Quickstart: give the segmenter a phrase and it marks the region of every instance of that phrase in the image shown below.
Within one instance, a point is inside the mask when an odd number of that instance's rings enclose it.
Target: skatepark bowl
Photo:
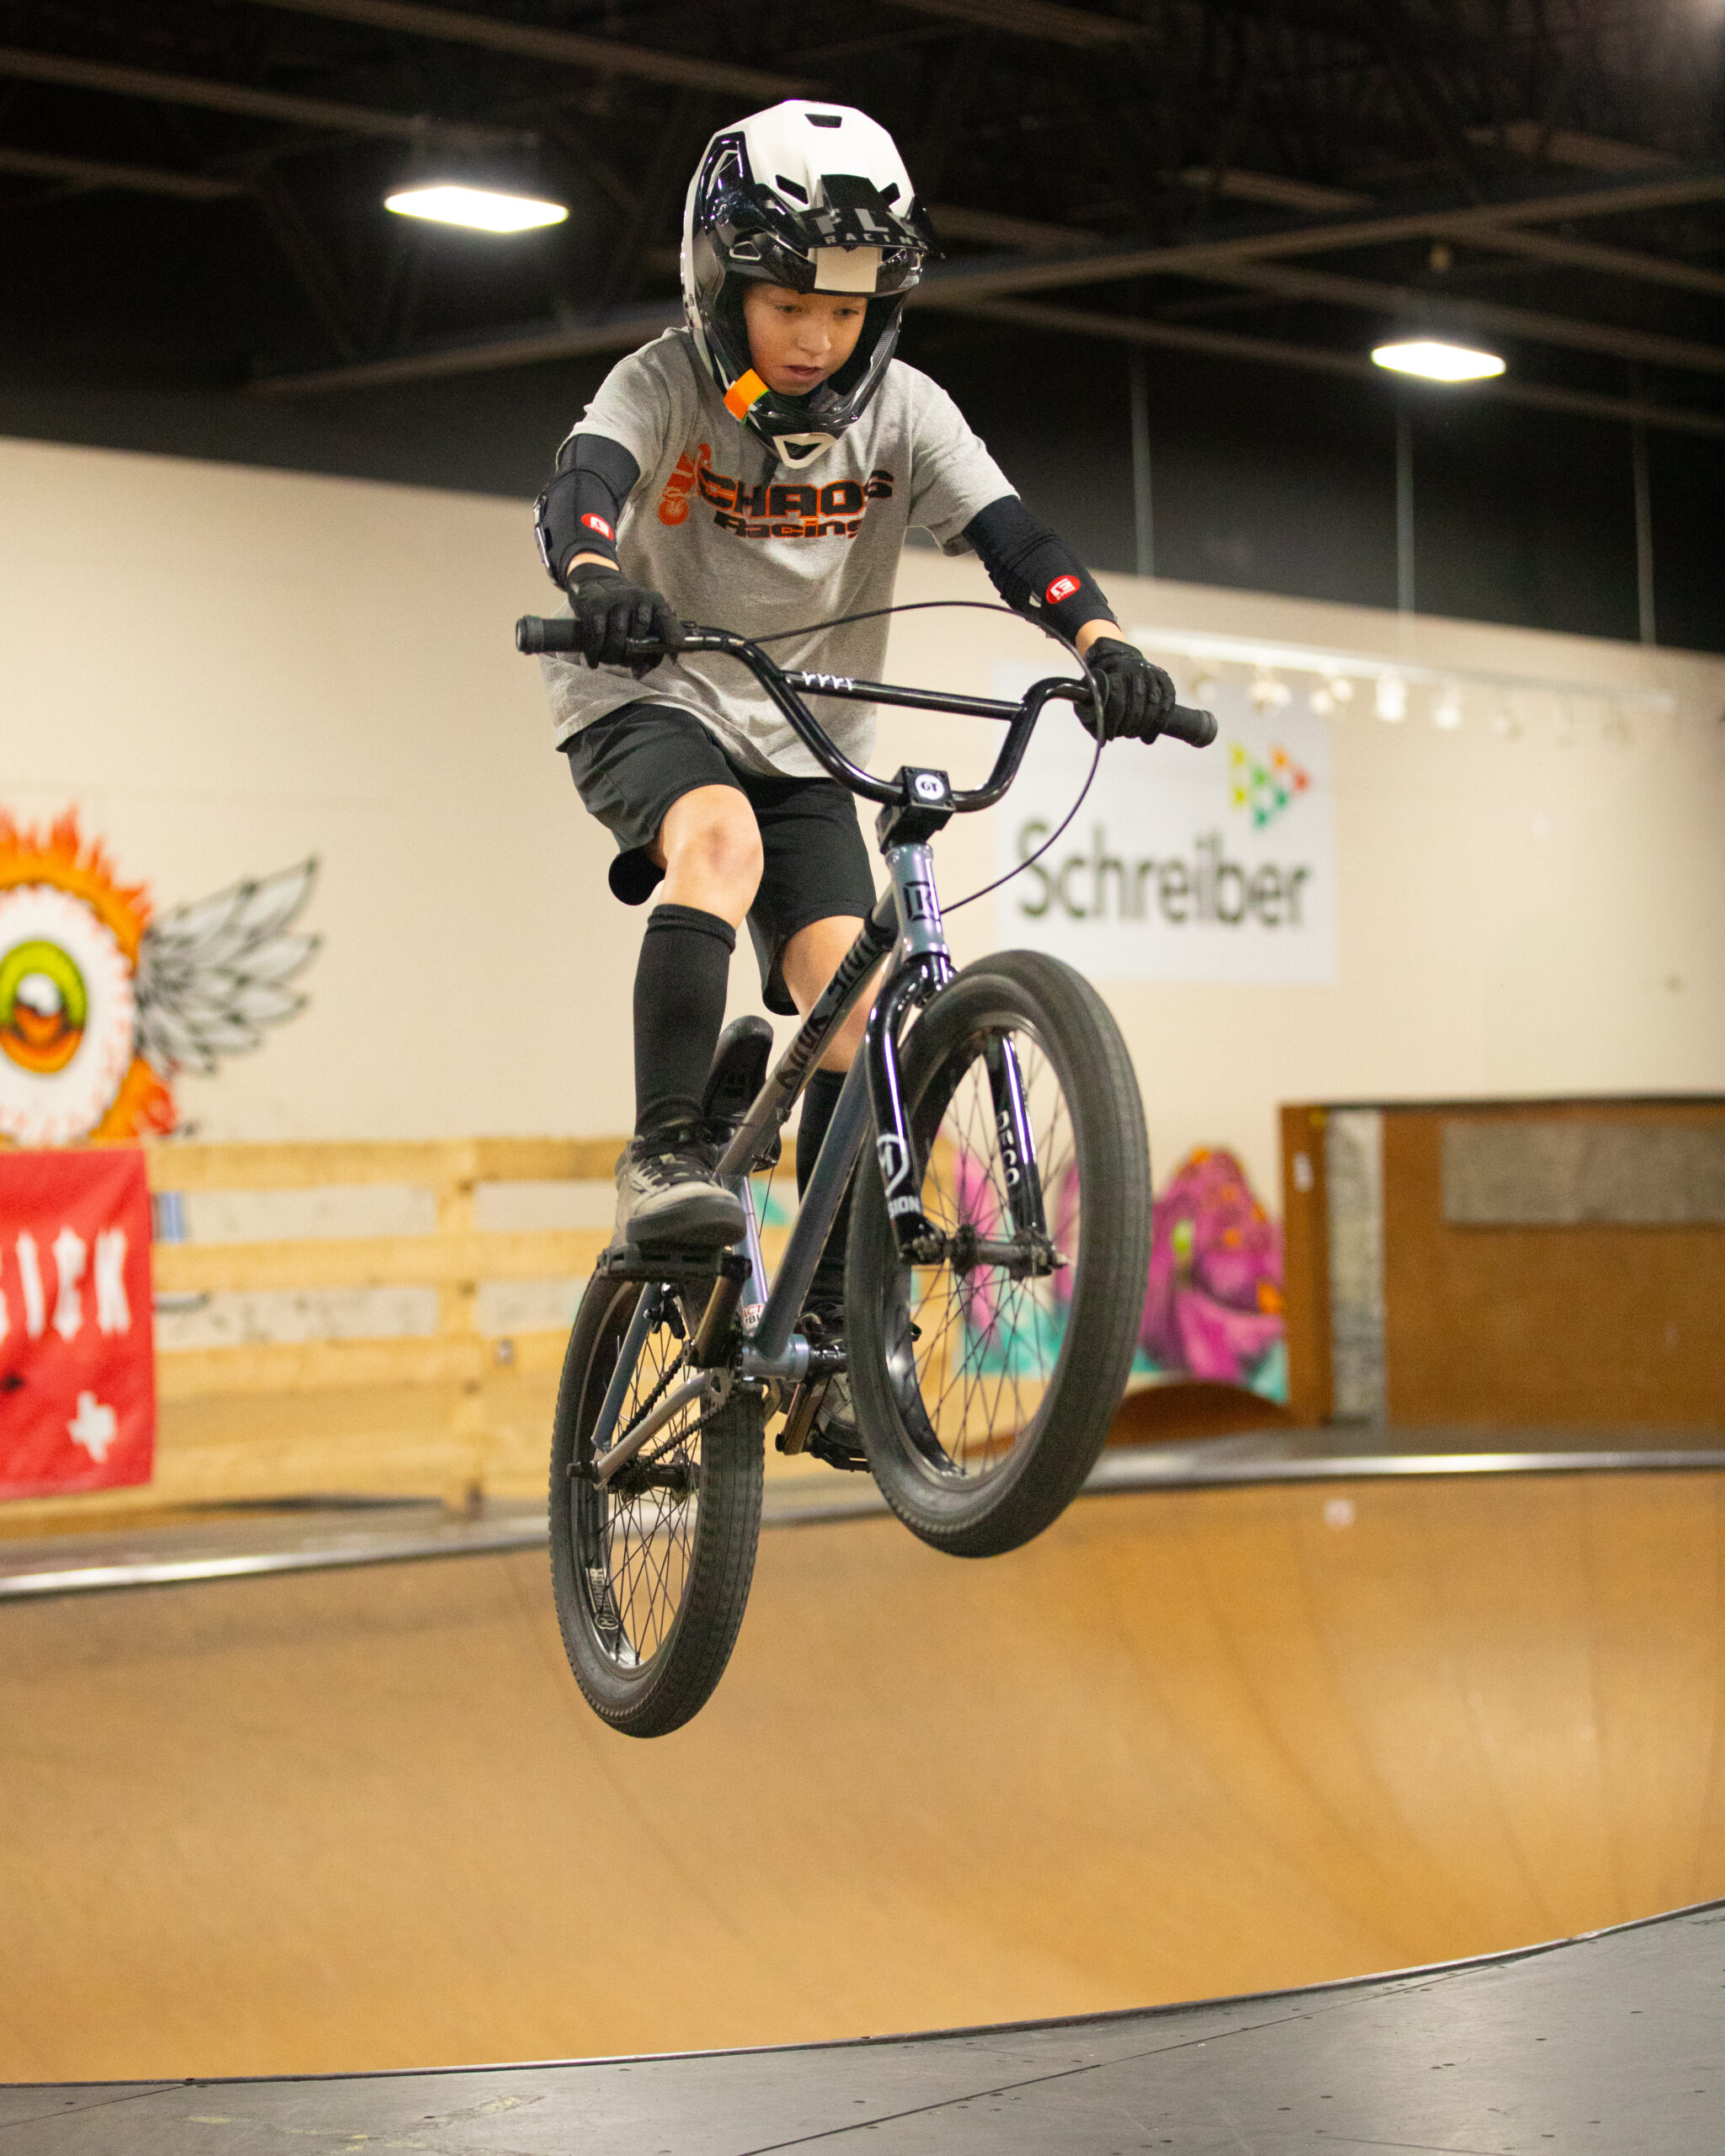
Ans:
[[[539,1524],[463,1553],[68,1593],[68,1573],[11,1577],[0,1621],[7,1763],[0,1783],[0,2151],[359,2145],[464,2150],[764,2148],[905,2115],[995,2079],[1044,2080],[1065,2057],[1118,2057],[1129,2026],[1194,2070],[1172,2002],[1228,1999],[1526,1948],[1725,1896],[1725,1475],[1650,1456],[1563,1472],[1355,1472],[1129,1486],[1087,1496],[1030,1547],[982,1564],[932,1553],[858,1494],[854,1517],[775,1516],[737,1654],[713,1702],[685,1731],[651,1744],[615,1737],[587,1710],[563,1662]],[[727,2063],[732,2132],[617,2108],[619,2089],[665,2091],[670,2068],[603,2068],[605,2133],[504,2079],[342,2082],[343,2100],[177,2089],[158,2138],[126,2092],[41,2085],[347,2074],[811,2043],[1130,2012],[1128,2022],[974,2040],[958,2081],[884,2083],[888,2056],[934,2062],[937,2046],[761,2055]],[[1299,2128],[1268,2101],[1263,2138],[1234,2137],[1220,2109],[1198,2137],[1119,2112],[1070,2143],[1043,2125],[996,2146],[1308,2148],[1327,2123],[1322,2074]],[[1720,2132],[1648,2140],[1567,2120],[1558,2139],[1482,2107],[1402,2143],[1460,2149],[1718,2146]],[[1616,1935],[1632,1958],[1680,1934],[1704,1961],[1684,1982],[1718,2037],[1719,1914]],[[826,2123],[766,2096],[801,2057],[837,2060],[851,2079]],[[876,2147],[991,2146],[981,2119],[886,2134]],[[1585,2015],[1525,2001],[1525,2040],[1577,2045]],[[1725,2123],[1680,2033],[1661,2077]],[[1205,2012],[1238,2030],[1318,2013],[1263,2000]],[[1462,2037],[1437,2036],[1404,2070],[1433,2089]],[[1487,1966],[1505,1999],[1515,1971],[1557,1970],[1552,1955]],[[1371,1993],[1429,2002],[1439,1996],[1430,1978]],[[1360,2013],[1359,1988],[1316,1996]],[[1467,2057],[1492,2017],[1477,2001]]]

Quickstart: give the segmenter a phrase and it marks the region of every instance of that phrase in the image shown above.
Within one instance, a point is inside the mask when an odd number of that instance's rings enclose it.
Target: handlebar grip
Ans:
[[[574,648],[575,624],[572,617],[542,617],[528,615],[519,618],[515,626],[515,643],[518,653],[526,655],[537,655],[546,653],[571,653]]]
[[[1208,747],[1217,739],[1218,724],[1215,716],[1207,710],[1184,707],[1176,704],[1162,727],[1160,738],[1171,737],[1184,742],[1195,748]]]

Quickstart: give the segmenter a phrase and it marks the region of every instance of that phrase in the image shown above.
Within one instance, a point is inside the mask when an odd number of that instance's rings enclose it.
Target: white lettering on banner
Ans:
[[[1220,729],[1212,747],[1197,751],[1179,742],[1110,744],[1080,814],[1038,860],[1031,861],[1073,808],[1091,766],[1095,747],[1063,703],[1046,707],[1015,785],[995,814],[997,873],[1017,873],[999,894],[1001,939],[1048,950],[1095,978],[1232,982],[1331,982],[1336,978],[1336,889],[1328,722],[1306,710],[1254,711],[1243,685],[1222,685],[1208,696]],[[994,694],[1016,698],[1041,670],[1002,664],[995,668]]]
[[[69,1226],[61,1228],[52,1246],[58,1278],[58,1290],[53,1326],[62,1339],[69,1342],[76,1337],[83,1325],[83,1305],[78,1287],[85,1272],[88,1246]]]
[[[31,1339],[40,1339],[45,1326],[45,1305],[35,1239],[26,1231],[18,1235],[15,1246],[24,1305],[26,1335]]]
[[[130,1334],[131,1312],[123,1275],[128,1241],[124,1229],[115,1228],[99,1230],[95,1240],[94,1278],[98,1328],[104,1335]]]
[[[67,1424],[68,1433],[99,1465],[105,1458],[118,1433],[118,1417],[114,1407],[99,1401],[92,1392],[86,1390],[78,1393],[77,1413]]]

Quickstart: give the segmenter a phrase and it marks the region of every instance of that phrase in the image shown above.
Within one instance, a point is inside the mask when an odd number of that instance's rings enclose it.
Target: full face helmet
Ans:
[[[768,445],[784,465],[798,468],[822,456],[860,415],[878,388],[897,342],[903,299],[933,248],[932,235],[893,140],[879,125],[854,108],[789,99],[715,133],[708,146],[686,197],[681,262],[684,307],[689,330],[732,415]],[[813,291],[867,296],[865,319],[855,350],[845,365],[804,398],[770,391],[753,367],[743,309],[744,288],[750,281]]]

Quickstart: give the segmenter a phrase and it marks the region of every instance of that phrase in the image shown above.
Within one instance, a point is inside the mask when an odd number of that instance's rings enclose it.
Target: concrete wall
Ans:
[[[602,881],[611,842],[583,816],[549,738],[535,669],[510,648],[513,616],[547,600],[522,506],[494,499],[37,444],[0,442],[0,808],[38,820],[71,804],[162,908],[317,852],[323,879],[307,919],[326,944],[305,979],[311,1009],[214,1077],[179,1081],[182,1110],[208,1138],[620,1130],[629,1118],[628,990],[644,915],[617,907]],[[1273,1110],[1279,1099],[1709,1089],[1725,1086],[1725,662],[1616,643],[1111,575],[1109,590],[1124,621],[1598,685],[1600,700],[1519,699],[1523,732],[1501,739],[1474,707],[1460,732],[1435,731],[1419,705],[1400,727],[1354,712],[1334,725],[1341,964],[1333,986],[1104,984],[1137,1056],[1161,1175],[1200,1140],[1235,1145],[1267,1193],[1275,1187]],[[1000,615],[911,614],[895,631],[894,677],[985,691],[996,661],[1048,651],[1033,632]],[[977,772],[989,748],[973,723],[893,717],[883,723],[879,768],[907,758]],[[975,563],[907,552],[900,597],[991,597]],[[992,874],[992,839],[977,818],[941,841],[943,888],[956,896]],[[1673,705],[1609,739],[1611,691],[1666,690]],[[961,958],[994,946],[992,900],[953,919]],[[749,962],[738,960],[733,1008],[758,1007]]]

